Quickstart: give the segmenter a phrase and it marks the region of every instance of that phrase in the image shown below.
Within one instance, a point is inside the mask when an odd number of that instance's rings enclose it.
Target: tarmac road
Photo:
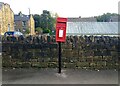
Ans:
[[[115,70],[105,70],[95,71],[79,69],[80,70],[76,69],[63,69],[61,74],[59,74],[57,73],[57,69],[4,69],[2,72],[2,83],[5,84],[118,84],[118,72]]]

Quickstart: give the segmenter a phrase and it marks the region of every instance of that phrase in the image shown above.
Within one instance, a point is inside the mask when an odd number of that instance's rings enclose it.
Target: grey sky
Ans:
[[[47,10],[52,12],[53,13],[58,13],[59,16],[64,17],[78,17],[80,16],[85,17],[101,15],[101,14],[109,12],[114,13],[118,13],[118,4],[119,0],[0,0],[0,2],[4,2],[10,4],[10,5],[12,9],[15,14],[19,12],[20,11],[25,14],[29,14],[29,12],[28,8],[32,9],[31,10],[31,14],[41,14],[42,12],[42,10]]]

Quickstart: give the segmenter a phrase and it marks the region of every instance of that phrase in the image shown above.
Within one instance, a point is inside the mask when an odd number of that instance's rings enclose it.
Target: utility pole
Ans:
[[[31,27],[31,19],[30,22],[30,36],[31,34],[31,30],[32,32]],[[31,16],[30,12],[30,8],[28,8],[29,10],[29,20]]]
[[[29,16],[30,14],[30,8],[28,8],[29,10]]]

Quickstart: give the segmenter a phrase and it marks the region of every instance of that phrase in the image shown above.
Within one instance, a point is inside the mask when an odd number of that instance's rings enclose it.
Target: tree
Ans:
[[[43,32],[42,28],[38,27],[34,30],[37,30],[35,31],[39,33],[38,34],[44,33]]]
[[[118,16],[118,14],[112,13],[107,13],[105,14],[104,12],[104,14],[96,17],[98,22],[109,22],[112,16]]]
[[[28,29],[26,29],[25,34],[29,34],[30,32],[30,30]]]
[[[50,30],[48,29],[44,29],[43,33],[50,33]]]
[[[56,13],[55,16],[51,15],[53,14],[46,10],[43,10],[43,13],[41,15],[35,14],[34,16],[35,24],[35,28],[42,28],[43,32],[51,32],[53,32],[51,31],[55,29],[55,25],[56,21],[55,21],[57,16],[59,15]],[[49,28],[49,31],[48,30]]]
[[[40,27],[40,15],[36,14],[32,17],[34,17],[35,24],[35,28]]]
[[[44,29],[42,30],[49,29],[51,32],[54,27],[55,20],[51,15],[49,11],[45,10],[43,10],[43,12],[40,17],[40,27]]]

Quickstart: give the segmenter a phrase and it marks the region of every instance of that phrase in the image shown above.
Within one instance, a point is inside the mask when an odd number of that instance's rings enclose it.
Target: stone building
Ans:
[[[5,35],[3,34],[7,31],[14,31],[14,14],[11,8],[10,9],[10,5],[2,2],[0,2],[0,35]]]
[[[20,31],[20,32],[24,33],[28,30],[31,32],[28,34],[32,35],[36,34],[35,33],[34,20],[32,15],[26,15],[22,14],[22,12],[17,13],[19,14],[14,15],[15,29],[16,31]]]

